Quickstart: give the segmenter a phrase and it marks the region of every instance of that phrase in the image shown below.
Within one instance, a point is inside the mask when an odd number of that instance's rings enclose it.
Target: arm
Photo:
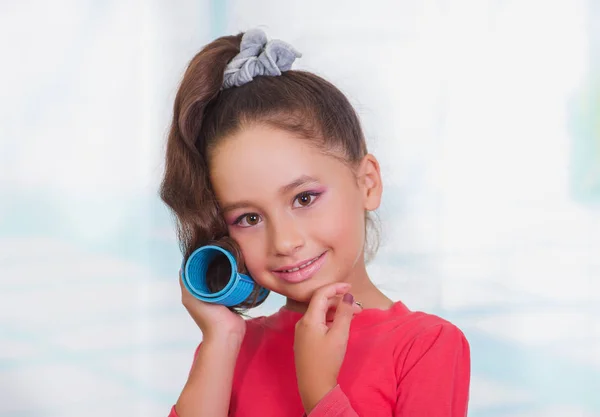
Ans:
[[[228,415],[235,366],[243,337],[235,334],[229,334],[213,339],[205,340],[197,350],[194,362],[187,381],[176,404],[172,409],[168,417],[224,417]]]
[[[350,328],[350,324],[355,314],[362,311],[361,307],[355,304],[353,297],[348,291],[351,285],[347,283],[334,283],[319,288],[313,295],[306,312],[296,325],[294,344],[294,353],[299,392],[303,406],[309,416],[314,417],[326,416],[331,417],[338,416],[353,417],[358,415],[351,408],[348,400],[337,384],[338,375],[345,355]],[[330,326],[326,323],[326,315],[330,305],[337,305],[334,319]]]
[[[466,338],[458,328],[450,323],[446,323],[429,328],[414,339],[403,361],[398,366],[399,383],[395,417],[411,416],[428,417],[463,417],[467,415],[470,379],[470,349]]]

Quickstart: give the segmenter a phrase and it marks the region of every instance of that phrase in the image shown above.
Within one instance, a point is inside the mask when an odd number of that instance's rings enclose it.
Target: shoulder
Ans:
[[[246,332],[244,340],[245,342],[249,340],[259,340],[263,339],[267,330],[267,317],[263,316],[246,319]]]
[[[276,319],[278,315],[274,314],[269,316],[260,316],[246,319],[246,331],[241,350],[251,356],[263,347],[273,342],[280,343],[284,342],[293,337],[293,327],[291,327],[292,333],[289,332],[287,327],[280,326],[280,320]]]
[[[395,339],[401,338],[406,344],[405,348],[410,348],[422,344],[426,345],[441,344],[445,345],[450,344],[459,344],[468,343],[466,338],[461,329],[449,321],[439,316],[419,311],[408,311],[406,314],[400,315],[396,318],[393,328],[391,332]]]
[[[438,316],[421,312],[416,312],[415,326],[413,332],[412,345],[422,344],[428,346],[436,344],[446,346],[464,346],[468,349],[468,342],[462,330],[454,324],[447,320]]]
[[[445,319],[436,315],[418,311],[416,312],[411,312],[407,319],[408,319],[410,332],[413,340],[438,338],[442,335],[460,339],[464,338],[466,339],[461,329],[459,329],[456,325]]]
[[[259,342],[263,342],[270,332],[269,333],[268,322],[267,317],[260,317],[252,318],[247,320],[246,323],[247,324],[246,333],[244,341],[247,345],[255,345],[259,343]]]
[[[425,353],[433,348],[436,352],[459,350],[468,352],[469,346],[464,333],[453,323],[439,316],[420,311],[412,311],[400,302],[396,302],[389,311],[373,311],[367,310],[361,314],[367,313],[356,328],[357,332],[356,336],[363,339],[367,336],[373,343],[390,348],[396,357],[417,356],[421,353]]]
[[[421,410],[428,415],[466,415],[469,393],[471,366],[469,344],[461,329],[449,321],[436,315],[420,312],[408,312],[401,321],[404,325],[397,326],[393,334],[394,345],[393,370],[397,385],[397,414],[418,414],[417,410]]]
[[[378,311],[366,310],[357,318],[360,322],[356,328],[362,330],[373,333],[373,336],[380,336],[393,342],[394,340],[398,343],[409,343],[419,339],[435,338],[441,334],[450,335],[459,338],[465,337],[462,332],[457,326],[445,319],[439,316],[420,311],[412,311],[399,301],[394,303],[393,307],[389,310],[385,311]]]
[[[403,326],[402,335],[396,332],[395,339],[399,342],[396,348],[398,370],[400,378],[405,377],[415,366],[421,369],[431,368],[432,372],[440,372],[446,367],[453,367],[460,366],[469,369],[470,359],[470,347],[467,339],[462,330],[450,321],[435,315],[422,312],[411,312],[407,318],[409,325]]]
[[[397,302],[388,310],[366,310],[354,319],[351,331],[351,338],[357,340],[359,344],[376,345],[382,350],[389,350],[396,357],[420,350],[426,350],[432,346],[451,347],[469,347],[464,334],[457,326],[447,320],[436,315],[418,311],[412,311],[401,302]]]

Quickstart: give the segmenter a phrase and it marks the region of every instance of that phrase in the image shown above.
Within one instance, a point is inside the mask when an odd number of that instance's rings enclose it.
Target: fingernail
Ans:
[[[354,298],[352,294],[348,293],[345,293],[343,297],[343,301],[351,305],[354,303]]]
[[[363,309],[363,307],[362,303],[358,301],[354,301],[354,303],[362,309]]]

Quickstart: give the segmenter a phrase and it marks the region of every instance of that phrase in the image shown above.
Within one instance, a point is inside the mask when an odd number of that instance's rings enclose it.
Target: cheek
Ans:
[[[340,251],[347,247],[348,251],[354,253],[357,245],[362,246],[364,239],[364,212],[350,199],[341,199],[329,202],[325,211],[319,216],[317,221],[311,223],[314,236],[318,236],[325,243],[336,245],[338,250]]]
[[[260,233],[256,231],[244,230],[240,230],[234,227],[229,227],[229,236],[236,241],[240,248],[246,269],[251,273],[257,270],[258,265],[264,262],[264,246],[261,241]]]

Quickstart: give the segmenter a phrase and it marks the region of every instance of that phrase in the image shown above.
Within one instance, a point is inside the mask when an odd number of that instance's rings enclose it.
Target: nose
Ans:
[[[305,243],[305,239],[301,229],[294,218],[289,215],[285,214],[276,219],[272,219],[270,226],[271,241],[273,250],[277,255],[284,256],[292,255],[300,249]]]

